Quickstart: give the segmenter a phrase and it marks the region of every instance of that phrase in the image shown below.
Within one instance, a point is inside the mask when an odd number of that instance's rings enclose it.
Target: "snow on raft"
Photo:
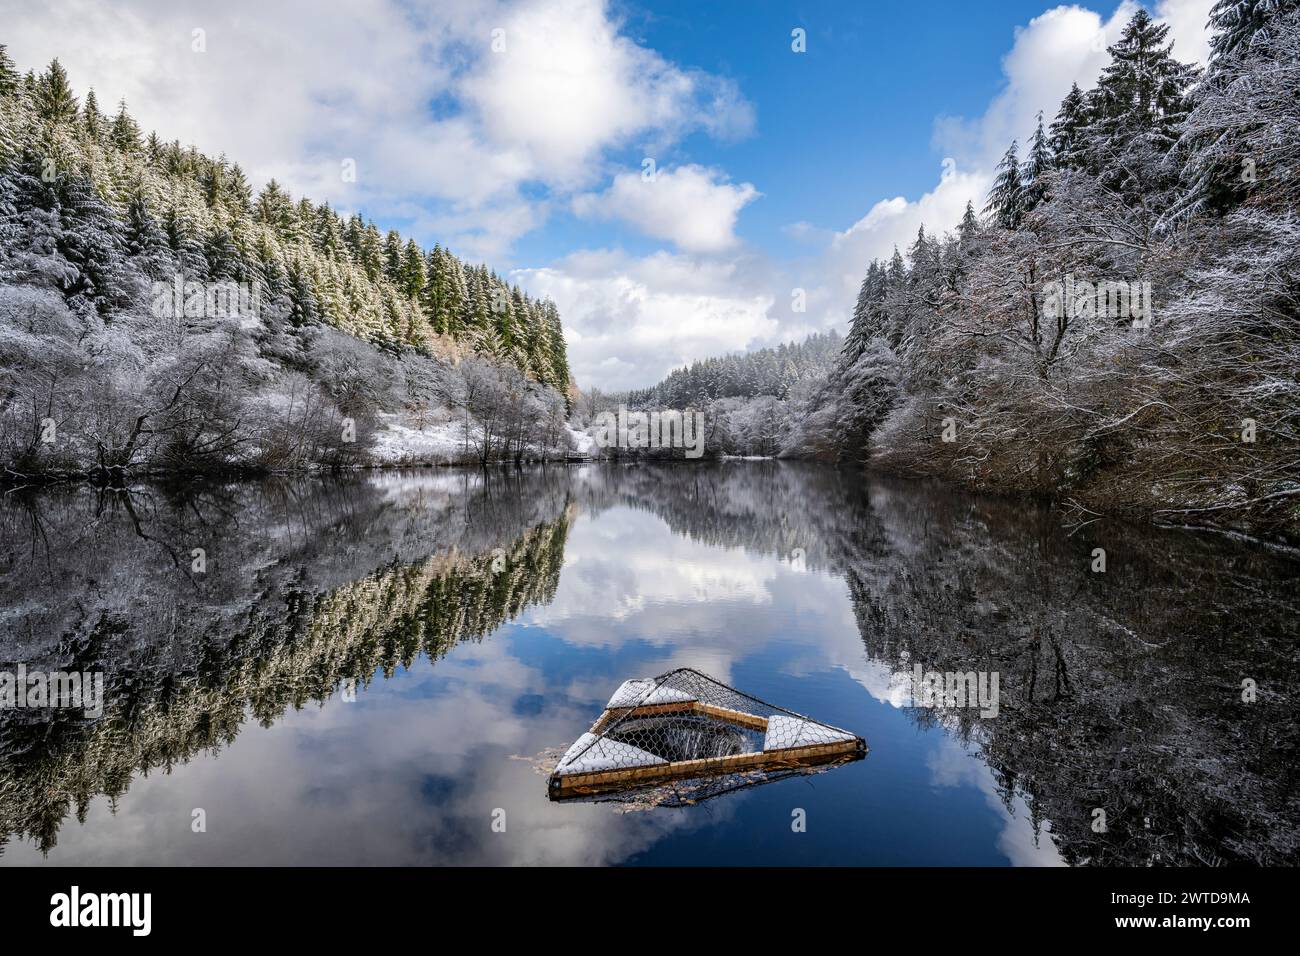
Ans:
[[[862,757],[867,752],[865,741],[850,732],[764,702],[694,670],[685,667],[657,677],[627,680],[616,690],[590,730],[579,737],[560,760],[547,783],[552,799],[580,797],[724,776],[744,786]]]

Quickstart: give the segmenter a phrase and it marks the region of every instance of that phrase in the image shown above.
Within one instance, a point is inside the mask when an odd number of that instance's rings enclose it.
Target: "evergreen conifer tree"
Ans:
[[[70,123],[76,119],[78,112],[78,102],[69,84],[66,72],[57,58],[52,61],[45,74],[41,76],[37,84],[37,93],[36,104],[39,115],[53,123]]]
[[[1023,212],[1024,195],[1021,168],[1017,150],[1017,144],[1014,140],[998,165],[996,176],[988,197],[984,212],[992,215],[995,222],[1004,229],[1013,230],[1019,226]]]

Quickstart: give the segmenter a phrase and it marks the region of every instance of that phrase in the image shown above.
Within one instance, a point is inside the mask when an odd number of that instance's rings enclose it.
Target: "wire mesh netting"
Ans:
[[[549,778],[549,792],[554,799],[584,797],[659,788],[685,800],[667,799],[661,802],[697,802],[715,794],[858,758],[866,753],[865,741],[850,732],[760,700],[693,669],[682,668],[657,677],[628,680],[618,688],[593,726],[568,749]]]

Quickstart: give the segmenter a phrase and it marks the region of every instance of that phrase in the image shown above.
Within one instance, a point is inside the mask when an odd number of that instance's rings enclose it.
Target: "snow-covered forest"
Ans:
[[[558,310],[552,301],[531,298],[483,266],[468,265],[438,244],[429,250],[391,230],[382,236],[372,221],[289,195],[274,179],[255,195],[239,164],[143,133],[123,102],[105,113],[91,90],[78,97],[57,60],[42,72],[23,75],[0,45],[0,468],[9,482],[81,474],[112,480],[126,474],[270,470],[373,462],[521,459],[564,452],[570,440],[563,426],[572,388]]]
[[[1166,520],[1294,532],[1300,492],[1300,4],[1293,0],[1221,0],[1212,11],[1212,58],[1205,72],[1179,62],[1162,26],[1140,10],[1128,23],[1094,89],[1072,89],[1054,119],[1041,117],[1026,146],[1010,144],[984,211],[970,207],[955,234],[940,236],[921,230],[910,248],[867,268],[840,362],[809,403],[785,454],[870,464],[877,468],[937,475],[986,488],[1056,494],[1086,507],[1130,506]]]
[[[723,455],[773,457],[791,442],[794,424],[801,419],[813,394],[837,367],[844,338],[834,330],[808,336],[803,342],[782,344],[775,347],[701,360],[674,371],[651,388],[606,394],[593,389],[581,396],[574,412],[574,424],[589,429],[594,418],[623,404],[634,409],[696,409],[703,412],[706,426],[705,455],[712,457]],[[648,457],[682,457],[681,450],[641,451],[614,448],[606,453],[617,456],[632,453]]]
[[[832,368],[843,345],[842,336],[833,331],[812,335],[802,342],[784,344],[771,348],[696,361],[669,374],[664,380],[648,389],[629,391],[625,397],[630,405],[659,405],[679,408],[704,404],[719,399],[770,396],[786,400],[805,381],[823,377]]]

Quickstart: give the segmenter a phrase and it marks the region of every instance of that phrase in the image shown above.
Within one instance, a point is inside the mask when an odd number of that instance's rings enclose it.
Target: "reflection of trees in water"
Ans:
[[[0,506],[0,658],[34,667],[106,671],[107,716],[93,726],[66,712],[7,712],[0,716],[0,833],[24,833],[49,847],[70,807],[83,817],[91,795],[124,793],[134,773],[175,764],[233,740],[248,712],[267,725],[288,709],[324,699],[345,678],[364,683],[425,653],[437,658],[458,640],[481,638],[533,602],[549,602],[557,583],[571,505],[596,513],[617,505],[646,508],[695,541],[783,557],[803,548],[807,566],[845,577],[867,655],[897,671],[999,671],[1000,714],[983,721],[972,711],[910,711],[919,724],[938,722],[980,750],[1009,809],[1022,793],[1035,823],[1047,819],[1067,861],[1103,863],[1297,862],[1299,834],[1296,640],[1300,637],[1300,566],[1269,553],[1220,539],[1098,523],[1067,537],[1057,515],[1021,502],[971,497],[936,484],[871,482],[848,471],[771,463],[726,463],[649,467],[602,466],[503,473],[431,472],[344,482],[276,483],[133,492],[129,498],[57,491]],[[1259,684],[1259,702],[1242,704],[1239,684],[1247,676]],[[1094,547],[1108,551],[1107,573],[1089,571]],[[188,571],[195,547],[207,551],[207,573]],[[1092,832],[1094,807],[1107,811],[1107,833]],[[497,547],[506,569],[492,570]]]
[[[0,717],[0,845],[11,834],[31,836],[43,850],[51,847],[70,807],[83,822],[92,796],[102,793],[116,801],[136,772],[164,769],[234,740],[248,714],[267,727],[288,710],[323,701],[347,679],[366,686],[377,671],[388,677],[423,653],[436,660],[460,640],[479,640],[531,604],[553,600],[570,519],[562,471],[484,477],[470,473],[397,480],[248,485],[205,489],[172,497],[154,489],[96,499],[81,493],[41,496],[0,510],[8,548],[0,574],[0,593],[13,614],[0,633],[0,658],[33,668],[105,671],[105,715],[94,723],[68,711],[6,711]],[[195,546],[206,550],[207,573],[190,570]]]
[[[709,546],[743,548],[752,553],[789,559],[796,548],[804,549],[807,568],[825,568],[828,556],[827,545],[838,534],[853,536],[859,523],[870,514],[865,500],[853,490],[863,485],[862,476],[818,465],[762,461],[715,464],[705,463],[650,467],[614,465],[586,470],[586,478],[574,488],[574,499],[595,511],[617,505],[647,510],[663,519],[676,533]]]
[[[1009,809],[1013,791],[1026,793],[1034,817],[1050,819],[1057,844],[1067,861],[1106,864],[1199,864],[1295,861],[1300,850],[1300,807],[1295,803],[1298,677],[1294,655],[1300,621],[1297,564],[1222,540],[1109,524],[1090,525],[1072,538],[1060,533],[1057,516],[1018,503],[941,494],[925,496],[874,487],[870,495],[886,540],[907,540],[910,551],[892,571],[865,555],[845,567],[867,652],[891,663],[921,662],[928,671],[998,671],[1001,675],[1001,715],[988,722],[962,711],[955,725],[981,747]],[[1258,703],[1243,703],[1240,682],[1249,676],[1263,688]],[[1108,571],[1091,572],[1093,548],[1106,549]],[[1096,808],[1106,811],[1106,833],[1092,831]]]
[[[1050,819],[1055,841],[1067,861],[1106,864],[1294,863],[1300,860],[1300,800],[1297,796],[1300,605],[1300,565],[1264,550],[1213,537],[1098,522],[1070,536],[1061,530],[1059,514],[1019,501],[970,497],[940,484],[871,482],[856,474],[816,468],[743,464],[652,469],[609,469],[594,476],[589,497],[651,509],[679,532],[706,543],[782,555],[803,547],[809,565],[845,576],[867,655],[902,674],[921,662],[925,670],[1000,672],[1000,715],[983,721],[974,710],[910,710],[918,724],[941,723],[983,752],[1008,811],[1017,792],[1025,796],[1034,825]],[[1252,705],[1240,700],[1243,677],[1257,681],[1260,699]],[[1103,575],[1091,572],[1092,550],[1105,548],[1109,567]],[[1107,832],[1092,832],[1094,808],[1106,810]]]

